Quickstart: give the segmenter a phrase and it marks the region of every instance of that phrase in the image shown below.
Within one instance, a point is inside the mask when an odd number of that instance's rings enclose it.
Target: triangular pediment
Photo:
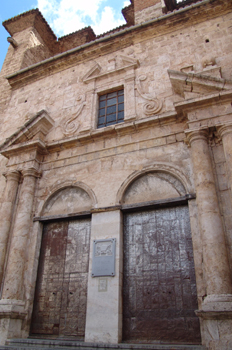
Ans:
[[[224,90],[232,90],[232,81],[221,78],[215,76],[209,75],[209,71],[203,71],[199,73],[196,73],[192,71],[188,72],[189,73],[177,71],[172,70],[168,70],[169,77],[174,91],[175,93],[180,95],[186,99],[192,97],[205,95]]]
[[[83,82],[85,82],[89,80],[97,77],[100,73],[102,69],[102,68],[98,63],[96,64],[85,74],[83,78]]]
[[[19,147],[23,145],[28,144],[35,140],[40,142],[44,140],[45,137],[53,126],[54,125],[54,121],[48,114],[45,110],[42,110],[32,117],[21,127],[12,135],[6,139],[4,143],[0,145],[0,153],[4,155],[6,154],[8,150]]]
[[[139,66],[139,61],[137,59],[123,55],[120,55],[118,58],[118,60],[120,64],[120,66]]]
[[[117,73],[125,69],[135,68],[139,67],[139,62],[137,59],[129,57],[122,55],[119,56],[112,60],[109,60],[112,62],[113,60],[115,64],[110,67],[111,68],[106,69],[102,69],[102,68],[99,64],[95,64],[84,76],[82,79],[84,83],[87,83],[92,80],[99,78],[103,78],[112,74]]]

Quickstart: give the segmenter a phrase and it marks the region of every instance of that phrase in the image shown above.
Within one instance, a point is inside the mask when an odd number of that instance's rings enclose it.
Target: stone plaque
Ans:
[[[99,278],[98,285],[98,291],[101,292],[107,292],[107,283],[108,285],[107,280],[107,278],[103,277],[105,278]]]
[[[92,277],[109,276],[115,276],[115,245],[116,239],[107,239],[103,240],[94,240],[93,243],[93,254],[92,273]]]

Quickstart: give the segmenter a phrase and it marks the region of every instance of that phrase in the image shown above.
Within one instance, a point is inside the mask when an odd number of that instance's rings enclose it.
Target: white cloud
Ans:
[[[37,0],[39,9],[42,13],[54,31],[56,35],[61,36],[68,34],[83,28],[86,26],[91,25],[96,34],[100,34],[121,25],[125,23],[122,18],[118,18],[114,9],[110,6],[106,6],[102,8],[102,4],[108,0]],[[130,1],[124,1],[124,6],[127,6]]]
[[[126,7],[130,5],[131,4],[130,0],[126,0],[125,2],[124,0],[123,7]]]
[[[107,6],[106,6],[103,11],[102,11],[100,20],[97,21],[93,26],[94,31],[97,35],[105,32],[111,30],[109,29],[115,28],[125,23],[125,21],[123,20],[116,20],[115,16],[115,12],[111,7]]]

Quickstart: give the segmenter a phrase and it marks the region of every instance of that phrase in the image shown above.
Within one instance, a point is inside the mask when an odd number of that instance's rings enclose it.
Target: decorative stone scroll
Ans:
[[[94,240],[93,245],[93,254],[92,273],[92,277],[109,276],[115,276],[115,245],[116,239],[112,239],[98,240]]]
[[[85,100],[85,96],[79,96],[77,99],[78,102],[80,102],[80,104],[78,108],[77,113],[66,121],[65,121],[63,126],[62,131],[65,136],[69,136],[75,133],[78,129],[80,125],[80,123],[77,119],[81,113],[83,109],[86,104]]]
[[[145,75],[140,75],[136,80],[137,85],[137,89],[142,98],[148,101],[143,106],[143,110],[144,114],[149,116],[150,115],[156,114],[161,110],[162,106],[162,102],[155,97],[148,93],[144,93],[143,90],[141,82],[147,79],[147,76]]]

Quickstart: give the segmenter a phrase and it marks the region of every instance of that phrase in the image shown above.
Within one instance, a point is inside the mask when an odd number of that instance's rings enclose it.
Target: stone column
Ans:
[[[207,291],[207,296],[204,300],[203,305],[203,310],[205,305],[205,307],[221,309],[220,303],[228,302],[232,301],[231,294],[232,290],[230,272],[224,233],[218,201],[208,143],[208,130],[199,130],[197,131],[187,132],[187,137],[191,146],[191,153],[196,190],[196,196],[202,237],[204,266],[206,275]]]
[[[31,225],[31,219],[36,179],[38,176],[38,172],[34,169],[30,169],[22,171],[23,179],[17,211],[11,243],[9,255],[8,264],[6,271],[6,275],[3,288],[2,299],[8,299],[23,300],[23,279],[25,259],[27,244],[28,236]]]
[[[13,213],[13,210],[16,198],[18,187],[20,177],[20,173],[17,171],[11,171],[5,174],[6,180],[7,180],[5,189],[4,193],[3,202],[0,211],[0,268],[0,286],[2,281],[4,269],[4,265],[6,254],[8,238],[10,230]]]
[[[231,190],[231,196],[232,194],[232,124],[229,124],[218,127],[217,130],[219,135],[222,139],[222,140],[224,151],[227,166],[227,170],[228,176],[229,186]]]
[[[0,301],[0,325],[2,331],[0,335],[0,344],[4,344],[7,338],[21,337],[21,329],[22,321],[26,314],[24,298],[24,272],[28,238],[32,221],[32,212],[36,180],[38,174],[35,169],[30,169],[22,171],[23,177],[23,181],[20,193],[19,198],[12,236],[8,260],[3,287],[2,298]]]
[[[91,231],[90,260],[88,283],[87,308],[86,323],[85,338],[85,342],[121,343],[122,335],[122,252],[122,214],[120,210],[114,210],[110,211],[97,212],[92,214]],[[116,239],[115,273],[114,277],[107,276],[97,277],[92,277],[92,267],[93,245],[94,240],[111,239]]]

